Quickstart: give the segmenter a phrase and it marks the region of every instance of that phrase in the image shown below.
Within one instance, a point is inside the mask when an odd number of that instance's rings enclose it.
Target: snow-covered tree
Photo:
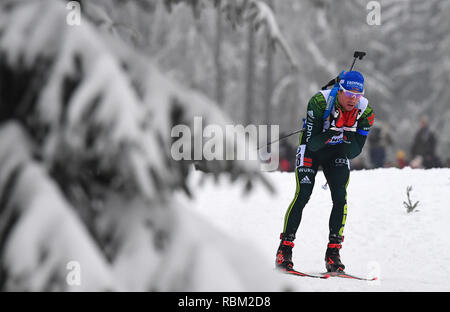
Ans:
[[[171,130],[177,124],[192,125],[195,116],[202,116],[205,124],[232,125],[231,120],[206,96],[185,87],[164,75],[146,55],[126,44],[115,32],[114,23],[108,25],[98,19],[102,8],[83,19],[81,25],[68,26],[66,2],[57,0],[5,1],[0,4],[0,101],[1,105],[0,152],[0,237],[0,289],[5,290],[266,290],[280,289],[281,284],[255,261],[242,261],[239,251],[244,248],[258,260],[260,255],[242,242],[236,242],[192,214],[185,203],[178,202],[172,197],[176,190],[190,191],[186,181],[193,162],[173,160],[170,153],[172,141]],[[256,163],[249,161],[202,161],[197,162],[199,167],[216,175],[225,171],[234,178],[246,181],[246,191],[259,181],[271,189]],[[70,262],[79,264],[80,283],[71,284]],[[210,271],[221,269],[224,279],[220,284],[211,276]]]

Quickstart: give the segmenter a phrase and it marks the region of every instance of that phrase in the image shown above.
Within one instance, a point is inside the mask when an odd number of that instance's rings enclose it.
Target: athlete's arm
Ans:
[[[369,106],[361,117],[358,123],[358,126],[355,132],[348,131],[344,131],[344,139],[347,144],[345,144],[346,153],[347,159],[352,159],[358,156],[361,152],[365,143],[370,130],[374,122],[374,112]]]

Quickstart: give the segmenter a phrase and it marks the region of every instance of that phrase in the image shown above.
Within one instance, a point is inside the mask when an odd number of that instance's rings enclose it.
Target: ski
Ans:
[[[325,273],[313,274],[315,273],[306,273],[302,272],[292,269],[287,269],[285,270],[281,270],[282,273],[292,275],[298,276],[315,278],[326,279],[330,276],[329,275]]]
[[[342,272],[329,272],[317,273],[303,272],[292,269],[286,269],[279,271],[285,274],[293,275],[297,276],[306,277],[316,278],[327,279],[330,277],[334,277],[350,279],[359,280],[370,281],[374,281],[378,279],[377,277],[368,278]]]
[[[323,272],[325,273],[320,273],[324,276],[331,277],[335,277],[351,279],[359,280],[372,281],[377,280],[377,277],[367,278],[355,275],[350,274],[343,272]]]

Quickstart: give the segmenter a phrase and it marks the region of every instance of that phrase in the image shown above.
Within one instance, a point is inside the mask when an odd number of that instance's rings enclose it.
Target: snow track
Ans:
[[[366,276],[378,275],[379,279],[373,282],[368,282],[340,279],[318,280],[286,276],[301,291],[450,291],[450,267],[450,255],[448,251],[450,232],[450,207],[448,200],[450,185],[450,169],[437,169],[425,170],[405,168],[401,170],[392,168],[358,171],[352,171],[348,191],[348,214],[345,235],[341,257],[350,273]],[[214,184],[212,179],[206,178],[202,186],[196,186],[202,177],[200,172],[192,172],[189,182],[197,191],[191,208],[228,234],[259,248],[267,260],[269,270],[273,269],[272,265],[279,242],[278,236],[281,231],[285,212],[295,193],[295,179],[293,173],[267,173],[267,177],[277,189],[275,196],[271,196],[264,187],[259,186],[247,196],[243,196],[243,186],[238,183],[231,185],[225,175],[220,178],[218,184]],[[328,220],[331,207],[331,197],[329,191],[319,187],[325,183],[324,173],[318,172],[313,194],[304,211],[294,248],[294,267],[299,270],[309,272],[319,272],[324,270],[323,260],[328,234]],[[413,188],[411,194],[411,200],[420,202],[415,212],[407,213],[403,203],[406,199],[406,189],[410,184]]]

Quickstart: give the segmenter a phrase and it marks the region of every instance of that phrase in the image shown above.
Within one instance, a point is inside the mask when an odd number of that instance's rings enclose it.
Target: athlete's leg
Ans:
[[[329,229],[330,235],[334,234],[342,237],[346,221],[347,213],[347,190],[350,174],[349,160],[344,156],[338,153],[337,152],[334,156],[329,158],[323,165],[323,170],[329,186],[331,193],[333,205],[329,221]]]
[[[349,161],[346,157],[336,153],[323,164],[324,173],[330,188],[332,197],[333,205],[329,221],[329,240],[325,256],[325,264],[327,271],[344,271],[345,267],[340,258],[340,250],[342,246],[344,228],[346,223],[347,211],[347,189],[350,173]]]
[[[293,265],[292,256],[292,249],[294,245],[295,236],[300,223],[303,209],[308,201],[312,192],[319,161],[312,155],[314,154],[308,152],[305,145],[300,145],[297,151],[296,168],[295,172],[296,182],[296,190],[294,198],[290,204],[285,215],[283,231],[280,235],[281,240],[276,255],[275,266],[281,269],[286,270],[292,269]]]
[[[301,221],[302,213],[303,209],[309,200],[314,186],[315,178],[319,164],[317,159],[314,154],[308,151],[305,145],[300,145],[297,151],[297,155],[295,175],[296,179],[296,190],[295,195],[286,212],[284,222],[283,233],[290,234],[295,234],[296,233]]]

